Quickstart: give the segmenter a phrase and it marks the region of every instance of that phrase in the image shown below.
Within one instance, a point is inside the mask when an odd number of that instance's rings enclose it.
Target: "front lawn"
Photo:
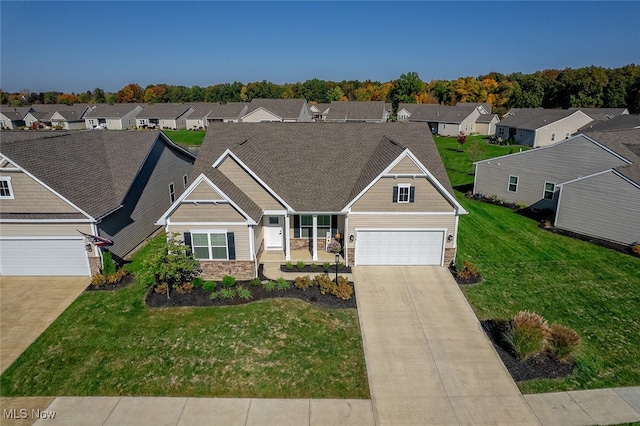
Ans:
[[[163,133],[168,137],[175,143],[182,146],[200,146],[202,143],[206,133],[204,130],[163,130]]]
[[[80,296],[27,350],[0,378],[1,396],[70,395],[103,395],[292,398],[369,398],[366,370],[356,309],[322,309],[297,299],[275,299],[228,307],[154,309],[143,304],[147,287],[140,282],[130,287],[112,292],[87,292]],[[146,252],[142,250],[130,267],[134,270],[140,267],[140,259]]]

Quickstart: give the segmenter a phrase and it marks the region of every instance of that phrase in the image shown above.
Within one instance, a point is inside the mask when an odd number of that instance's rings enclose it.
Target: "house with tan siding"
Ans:
[[[253,99],[244,115],[238,121],[246,123],[271,122],[313,122],[313,116],[305,99]]]
[[[20,127],[25,125],[24,117],[29,111],[29,107],[14,107],[7,105],[0,105],[0,129],[5,130],[16,130]]]
[[[355,123],[347,126],[338,123],[286,125],[277,123],[228,126],[212,123],[203,143],[191,176],[191,183],[184,193],[158,220],[168,234],[177,233],[201,262],[204,277],[217,279],[227,273],[243,279],[254,277],[263,254],[284,262],[300,260],[299,255],[317,263],[333,238],[342,243],[342,261],[349,265],[445,265],[455,258],[459,215],[467,213],[456,200],[441,159],[426,125],[413,123]]]
[[[640,241],[640,221],[637,216],[640,206],[640,129],[624,129],[580,134],[554,144],[536,149],[480,161],[475,163],[476,169],[473,194],[502,199],[508,202],[519,203],[538,210],[549,209],[555,213],[554,225],[558,228],[584,235],[623,244],[632,244]]]
[[[455,137],[462,133],[468,135],[472,133],[480,133],[481,130],[489,129],[489,125],[478,124],[478,118],[491,114],[491,104],[469,103],[459,103],[454,106],[435,104],[420,104],[400,103],[398,107],[397,117],[399,121],[419,122],[428,123],[432,133],[437,135]],[[497,123],[497,116],[494,118],[483,118],[482,123]]]
[[[327,112],[323,119],[327,122],[347,122],[351,123],[358,122],[381,123],[387,122],[391,113],[391,105],[381,101],[332,101],[327,110]]]
[[[160,132],[139,132],[135,131],[105,132],[84,131],[80,132],[3,132],[0,155],[0,275],[91,275],[101,268],[102,249],[88,235],[103,238],[112,242],[108,249],[119,262],[159,229],[154,219],[164,211],[184,192],[194,160],[191,154],[174,144]]]
[[[142,111],[146,104],[136,104],[125,103],[121,104],[99,104],[92,107],[84,116],[86,129],[100,129],[115,130],[136,129],[136,116]]]
[[[196,109],[189,104],[173,103],[161,103],[147,106],[140,112],[136,115],[136,126],[138,129],[143,128],[156,129],[160,130],[167,129],[174,130],[187,128],[186,120]]]

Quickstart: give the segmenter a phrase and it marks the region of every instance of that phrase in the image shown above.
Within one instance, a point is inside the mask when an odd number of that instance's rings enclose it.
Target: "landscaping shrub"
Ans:
[[[277,288],[277,283],[274,281],[270,280],[264,284],[265,289],[270,292],[276,290]]]
[[[515,355],[518,359],[523,360],[543,350],[549,334],[549,328],[546,321],[541,315],[527,311],[521,311],[511,320],[511,328],[505,335],[505,339],[511,347]]]
[[[332,240],[327,246],[327,251],[332,253],[336,254],[341,252],[342,248],[341,244],[336,240]]]
[[[107,277],[103,274],[96,274],[91,277],[91,282],[89,283],[93,286],[98,287],[105,285],[107,281]]]
[[[328,271],[330,264],[329,262],[324,262],[323,264],[323,268],[325,272]]]
[[[558,324],[551,324],[548,342],[547,345],[550,353],[560,360],[565,360],[569,358],[579,345],[581,340],[578,334],[571,328]]]
[[[319,274],[314,279],[320,290],[321,294],[335,294],[333,289],[336,285],[327,275]]]
[[[477,278],[479,274],[478,270],[477,269],[470,261],[466,260],[463,263],[463,268],[457,271],[457,278],[462,279],[468,279]]]
[[[204,282],[204,281],[202,278],[198,277],[192,280],[192,284],[194,288],[199,288],[203,286]]]
[[[337,284],[332,288],[332,294],[337,297],[341,299],[346,301],[351,299],[353,294],[354,289],[349,283],[347,278],[339,275]]]
[[[221,293],[214,291],[210,293],[209,297],[211,300],[215,300],[219,298]]]
[[[174,286],[174,289],[176,293],[181,294],[188,294],[192,292],[193,288],[193,284],[190,282],[186,282],[179,285]]]
[[[632,255],[633,254],[637,256],[640,256],[640,243],[638,244],[634,244],[631,248]]]
[[[102,255],[103,265],[102,272],[107,278],[116,272],[116,265],[112,258],[112,255],[110,251],[104,251]]]
[[[216,288],[216,283],[213,281],[204,281],[202,285],[203,290],[210,293],[214,292]]]
[[[303,261],[298,261],[296,265],[299,270],[300,270],[304,269],[306,265],[305,264]]]
[[[168,285],[166,282],[163,282],[158,284],[154,287],[154,291],[159,294],[165,294],[167,293]]]
[[[316,270],[318,266],[316,263],[312,263],[310,266],[310,267],[312,270]]]
[[[234,289],[230,288],[224,288],[219,291],[219,293],[220,297],[224,299],[232,299],[235,295],[236,293]]]
[[[289,270],[293,270],[293,265],[289,260],[285,265],[286,269]]]
[[[291,288],[291,284],[286,280],[282,277],[281,277],[276,280],[276,289],[280,291],[284,291],[289,289]]]
[[[225,288],[229,288],[236,284],[236,278],[230,275],[225,275],[222,280],[222,286]]]
[[[305,276],[303,277],[297,277],[294,282],[294,286],[299,289],[305,291],[314,284],[309,276]]]
[[[250,282],[249,284],[254,287],[258,287],[262,285],[262,283],[260,279],[258,278],[253,278]]]
[[[239,298],[243,300],[249,300],[253,297],[249,289],[246,288],[242,286],[238,286],[236,289],[236,293]]]

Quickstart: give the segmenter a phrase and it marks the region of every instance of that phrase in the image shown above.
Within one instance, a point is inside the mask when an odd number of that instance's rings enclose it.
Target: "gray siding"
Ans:
[[[550,147],[536,149],[521,153],[486,160],[477,164],[474,193],[489,196],[495,195],[508,202],[520,203],[537,208],[548,208],[554,210],[557,202],[557,193],[553,200],[543,200],[545,181],[557,184],[626,164],[625,162],[582,136],[579,136]],[[509,176],[519,176],[517,193],[508,192],[508,184]]]
[[[169,194],[169,183],[174,182],[176,200],[183,192],[182,177],[190,172],[193,163],[193,159],[167,145],[159,138],[154,145],[146,161],[127,194],[123,203],[123,207],[103,219],[99,225],[100,235],[112,239],[115,243],[109,250],[118,258],[123,258],[131,251],[159,228],[155,223],[158,219],[171,205]]]
[[[640,189],[614,173],[610,172],[594,176],[565,185],[561,192],[561,199],[556,218],[556,226],[570,231],[599,238],[627,244],[640,243]]]

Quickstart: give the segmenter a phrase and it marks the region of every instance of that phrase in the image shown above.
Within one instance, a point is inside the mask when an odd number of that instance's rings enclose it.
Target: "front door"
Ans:
[[[264,220],[264,227],[265,249],[268,250],[283,250],[283,233],[282,218],[279,216],[266,216]]]

